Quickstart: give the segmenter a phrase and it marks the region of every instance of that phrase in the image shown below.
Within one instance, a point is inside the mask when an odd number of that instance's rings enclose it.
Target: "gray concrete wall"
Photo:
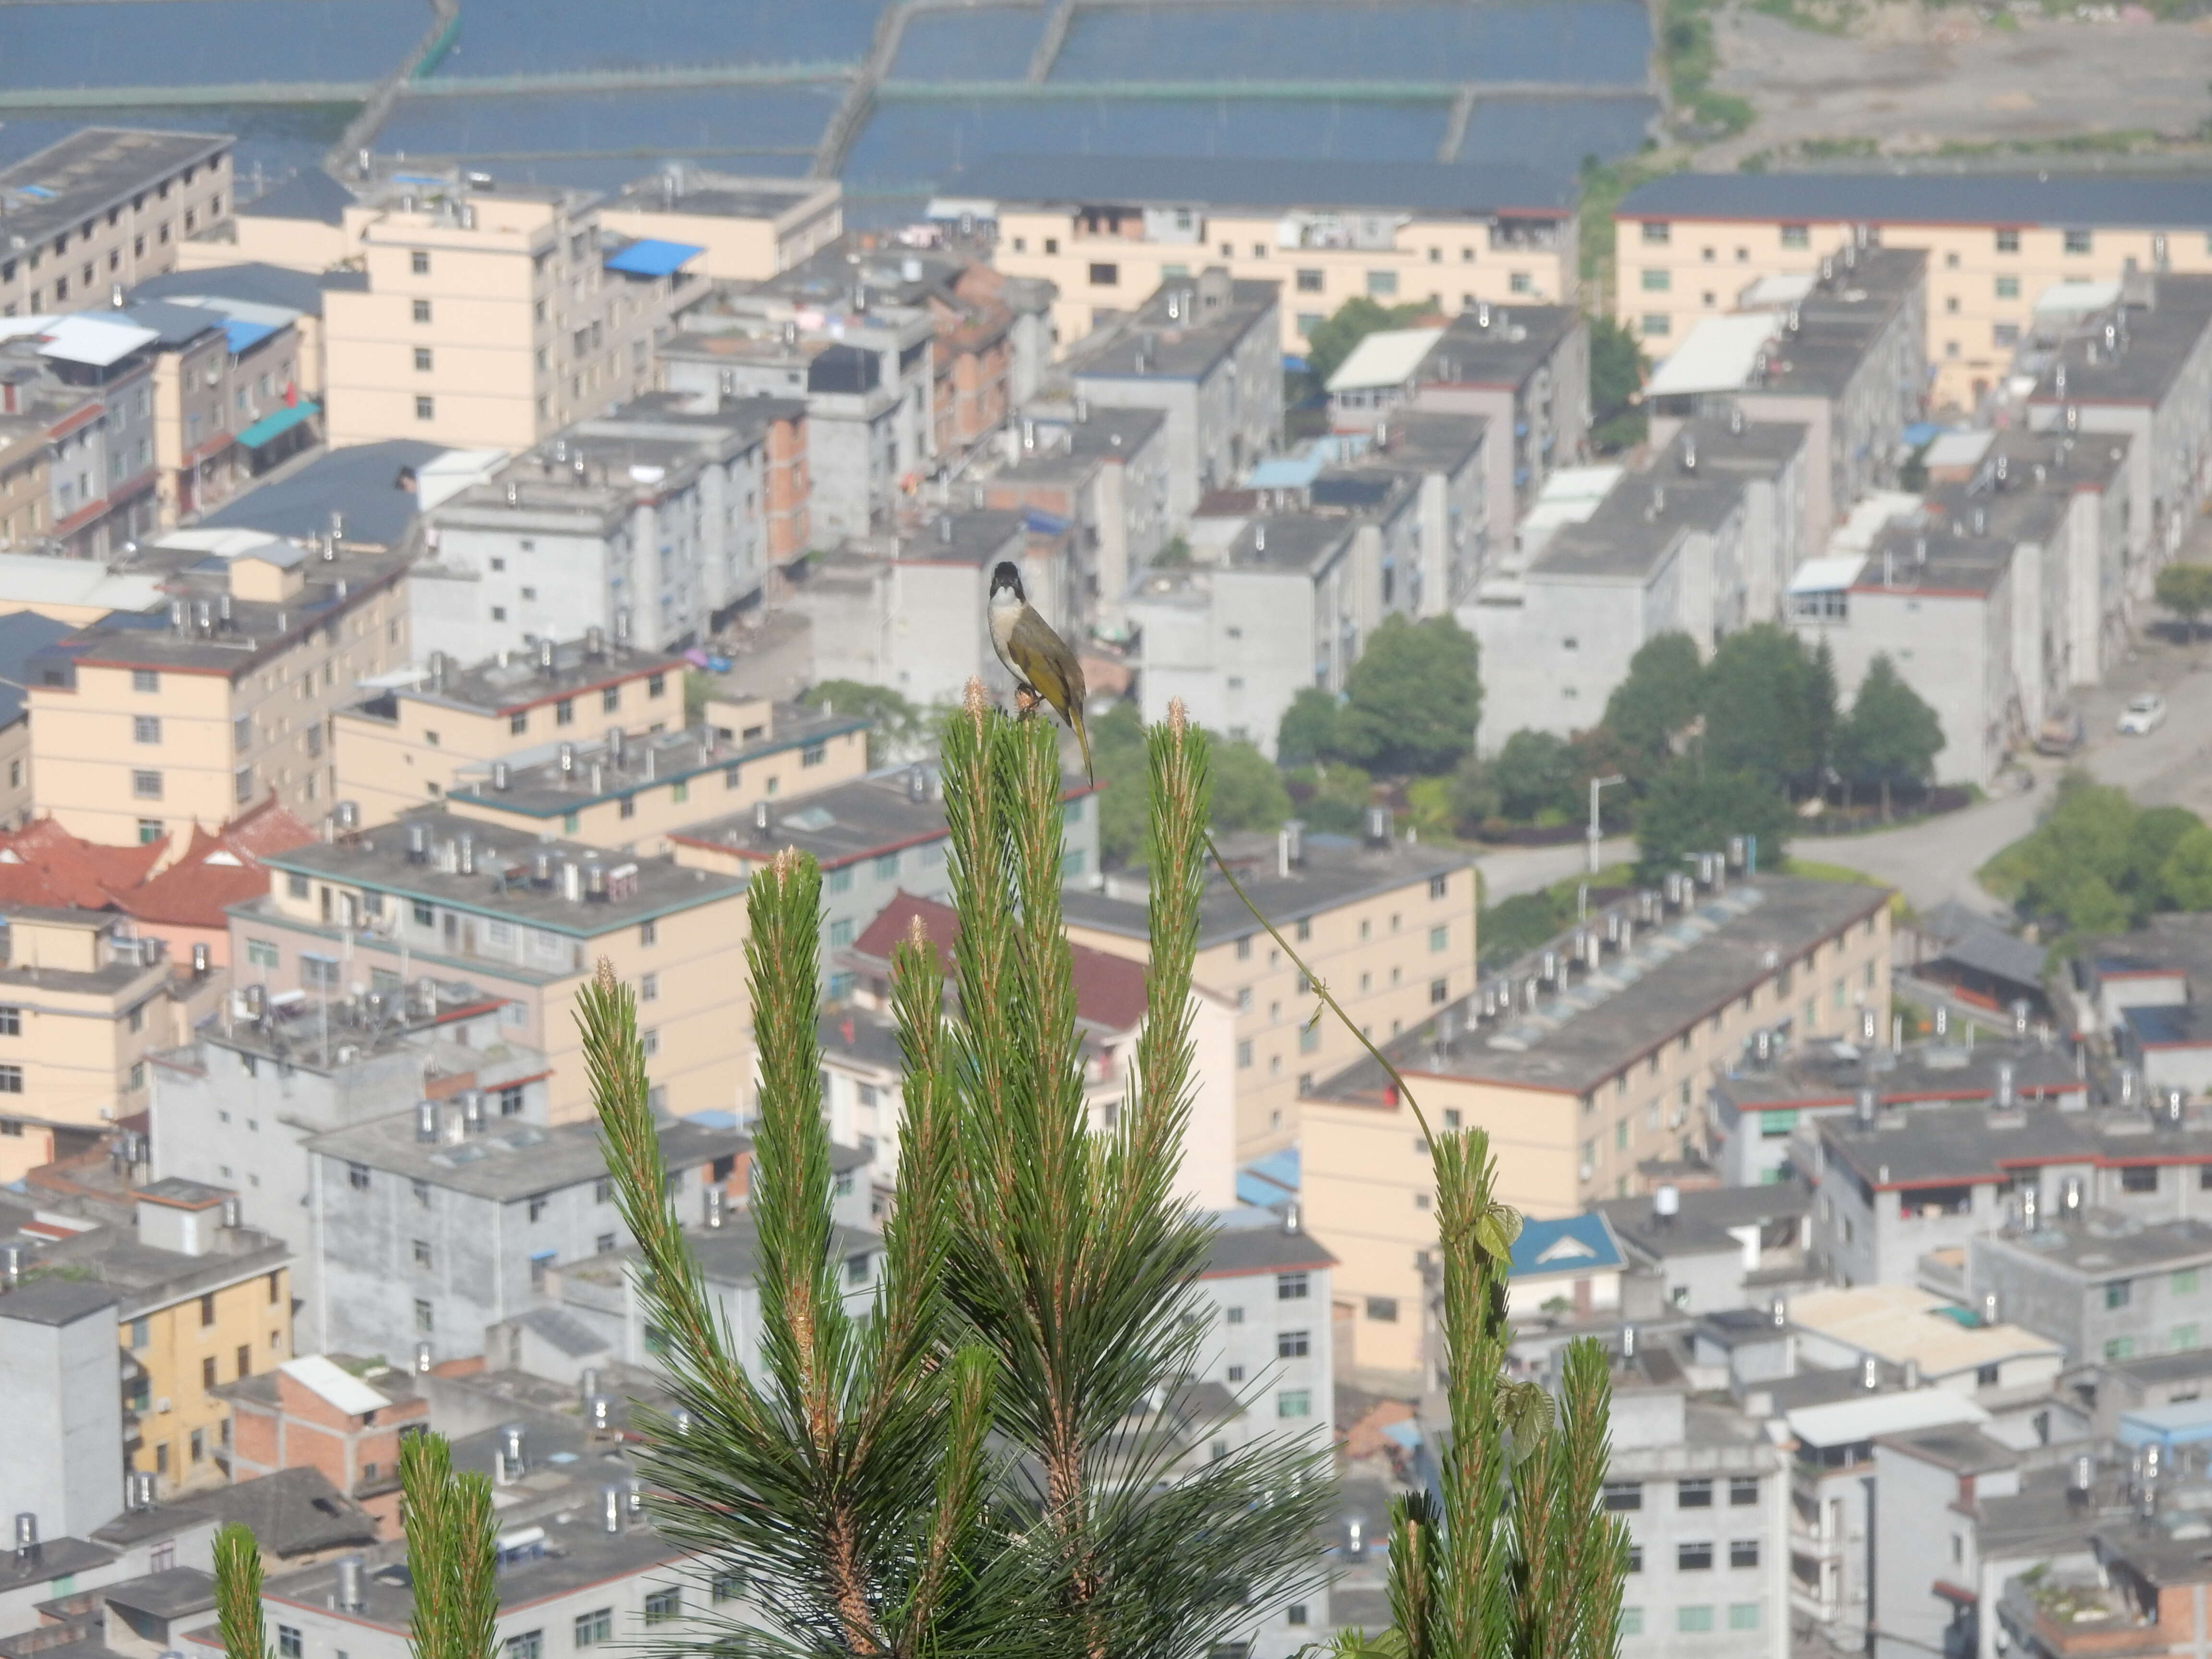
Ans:
[[[0,1437],[0,1506],[10,1516],[27,1512],[37,1517],[41,1539],[84,1538],[119,1513],[123,1506],[123,1440],[117,1311],[112,1300],[61,1326],[8,1316],[6,1298],[0,1298],[0,1401],[6,1401],[8,1428]],[[42,1580],[40,1600],[54,1592]]]

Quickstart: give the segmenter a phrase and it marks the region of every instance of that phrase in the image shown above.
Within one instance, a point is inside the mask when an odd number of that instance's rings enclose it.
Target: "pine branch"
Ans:
[[[491,1484],[483,1474],[454,1475],[444,1437],[423,1432],[402,1439],[400,1462],[410,1577],[414,1598],[408,1640],[413,1659],[491,1659],[499,1604]]]
[[[267,1641],[261,1593],[263,1578],[261,1554],[252,1532],[242,1524],[234,1522],[224,1525],[216,1534],[213,1547],[218,1626],[226,1659],[272,1659]]]
[[[1613,1659],[1619,1649],[1620,1615],[1627,1565],[1628,1536],[1624,1524],[1603,1506],[1603,1483],[1609,1462],[1610,1362],[1602,1344],[1584,1337],[1568,1344],[1562,1360],[1561,1510],[1565,1519],[1560,1574],[1562,1592],[1577,1613],[1565,1650],[1571,1659]]]

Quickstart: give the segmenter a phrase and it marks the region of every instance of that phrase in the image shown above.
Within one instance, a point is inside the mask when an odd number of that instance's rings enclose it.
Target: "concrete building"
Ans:
[[[0,1300],[0,1382],[4,1382],[13,1427],[0,1441],[0,1479],[19,1513],[33,1516],[41,1538],[80,1540],[117,1512],[124,1489],[123,1421],[117,1366],[117,1291],[103,1285],[64,1277],[33,1277]]]
[[[9,515],[14,543],[27,550],[102,560],[122,554],[125,542],[150,535],[157,522],[153,387],[158,334],[104,313],[0,319],[0,442],[7,447],[12,494],[23,506]]]
[[[33,767],[40,808],[89,841],[123,842],[184,836],[193,823],[220,824],[267,796],[308,818],[320,816],[332,799],[328,717],[355,698],[356,684],[409,659],[403,559],[306,550],[245,532],[176,532],[145,559],[171,592],[166,627],[156,612],[90,627],[40,661],[30,692]]]
[[[1622,1592],[1621,1634],[1632,1650],[1674,1656],[1723,1653],[1749,1659],[1783,1659],[1790,1650],[1786,1529],[1790,1492],[1781,1459],[1759,1425],[1731,1410],[1688,1400],[1679,1369],[1662,1358],[1652,1364],[1626,1363],[1615,1377],[1612,1452],[1603,1502],[1630,1534],[1628,1575]]]
[[[1487,450],[1487,499],[1492,505],[1492,545],[1501,556],[1510,545],[1506,526],[1530,507],[1553,472],[1586,459],[1589,422],[1588,319],[1571,304],[1480,302],[1456,315],[1418,366],[1409,402],[1413,409],[1480,415],[1492,434],[1513,434],[1511,443],[1496,442]]]
[[[184,240],[220,227],[234,210],[230,137],[91,125],[0,169],[0,194],[9,201],[7,243],[0,247],[0,318],[106,307],[117,284],[125,289],[174,267]]]
[[[1462,853],[1380,836],[1367,842],[1306,833],[1288,839],[1224,836],[1222,848],[1254,904],[1296,940],[1304,957],[1372,1040],[1388,1042],[1473,988],[1476,957],[1473,862]],[[1237,1010],[1237,1150],[1243,1159],[1293,1144],[1314,1085],[1361,1052],[1354,1038],[1327,1019],[1310,1025],[1299,975],[1224,883],[1210,878],[1201,900],[1193,984],[1232,1000]],[[1146,905],[1109,891],[1070,890],[1062,897],[1070,941],[1141,961],[1150,950]]]
[[[842,187],[837,181],[730,176],[673,162],[659,173],[634,182],[599,204],[599,221],[605,229],[628,238],[698,246],[697,275],[714,281],[760,282],[790,270],[839,239],[842,233]]]
[[[1355,296],[1389,304],[1425,301],[1440,311],[1474,310],[1478,304],[1572,303],[1577,290],[1577,222],[1559,190],[1522,167],[1342,161],[994,155],[965,168],[933,213],[968,210],[996,224],[995,263],[1009,272],[1050,282],[1058,292],[1053,313],[1060,338],[1073,343],[1154,289],[1218,263],[1237,279],[1283,284],[1275,349],[1300,356],[1313,329]]]
[[[315,405],[300,391],[300,337],[288,323],[237,320],[207,307],[148,301],[101,313],[104,319],[153,330],[154,425],[158,520],[165,527],[187,521],[221,505],[253,476],[281,463],[315,441]]]
[[[1494,754],[1516,729],[1567,735],[1596,724],[1640,647],[1665,632],[1686,633],[1705,657],[1730,632],[1780,617],[1784,592],[1808,549],[1803,503],[1821,460],[1803,424],[1723,419],[1680,425],[1644,471],[1622,474],[1587,514],[1554,527],[1522,569],[1505,558],[1455,613],[1480,644],[1486,695],[1477,748]]]
[[[2112,304],[2057,346],[2027,401],[2030,424],[2042,432],[2125,435],[2130,519],[2124,590],[2137,605],[2148,597],[2158,568],[2174,556],[2196,519],[2212,473],[2212,274],[2184,276],[2162,270],[2124,280]]]
[[[1641,186],[1625,198],[1614,213],[1620,265],[1616,311],[1625,325],[1643,333],[1654,356],[1686,336],[1699,317],[1730,308],[1741,289],[1775,276],[1804,276],[1860,240],[1925,252],[1930,274],[1924,356],[1933,372],[1932,403],[1970,410],[2010,373],[2016,348],[2037,330],[2039,301],[2062,284],[2117,284],[2128,271],[2212,271],[2212,188],[2199,178],[2054,173],[2004,174],[1681,173]]]
[[[951,898],[950,836],[939,781],[921,767],[892,769],[805,793],[802,799],[772,805],[764,798],[746,812],[700,821],[669,837],[670,853],[678,866],[742,882],[787,847],[811,854],[823,871],[821,958],[828,995],[836,1000],[852,994],[861,971],[845,959],[871,923],[902,896],[943,902]],[[1071,775],[1063,785],[1063,867],[1070,883],[1087,885],[1099,867],[1095,787]]]
[[[2070,1364],[2121,1361],[2161,1353],[2188,1353],[2207,1346],[2208,1310],[2212,1304],[2212,1224],[2191,1218],[2143,1224],[2106,1212],[2087,1211],[2071,1224],[1977,1235],[1966,1242],[1966,1274],[1970,1306],[1994,1294],[2004,1316],[2063,1344]]]
[[[2094,1501],[2084,1564],[2077,1554],[2061,1571],[2027,1571],[2006,1580],[1997,1607],[1999,1642],[2029,1659],[2073,1659],[2091,1654],[2185,1651],[2212,1638],[2205,1607],[2212,1570],[2197,1540],[2175,1536],[2187,1523],[2157,1513],[2155,1504],[2137,1498],[2137,1503]],[[2188,1496],[2201,1496],[2203,1486],[2191,1481],[2192,1492],[2173,1494],[2177,1507]]]
[[[1653,1280],[1660,1309],[1698,1314],[1743,1307],[1767,1310],[1776,1297],[1786,1298],[1821,1281],[1810,1247],[1809,1196],[1795,1184],[1684,1190],[1674,1188],[1663,1205],[1659,1192],[1607,1200],[1597,1206],[1629,1263]]]
[[[1225,266],[1207,263],[1194,275],[1165,280],[1126,313],[1072,345],[1064,365],[1074,393],[1097,407],[1158,409],[1167,416],[1168,512],[1177,526],[1187,523],[1206,492],[1238,483],[1249,465],[1274,453],[1282,443],[1284,407],[1279,346],[1280,281],[1233,279]]]
[[[404,1386],[409,1374],[387,1369],[373,1381],[319,1354],[287,1360],[271,1370],[240,1379],[223,1389],[232,1411],[232,1471],[234,1480],[252,1480],[292,1468],[315,1468],[337,1489],[362,1504],[387,1536],[399,1533],[398,1457],[401,1437],[428,1427],[428,1401]]]
[[[1058,409],[1032,405],[1010,436],[1008,462],[983,484],[983,506],[994,509],[1022,511],[1068,525],[1083,556],[1097,629],[1110,634],[1127,634],[1128,592],[1164,547],[1169,534],[1166,416],[1160,410],[1091,408],[1086,400]]]
[[[675,1113],[737,1109],[750,1097],[741,883],[706,870],[682,868],[665,858],[615,856],[572,842],[508,836],[447,812],[413,814],[401,827],[305,846],[266,860],[277,876],[266,899],[233,908],[233,959],[274,999],[295,991],[319,1000],[371,989],[380,969],[404,985],[422,975],[461,977],[501,1004],[504,1039],[541,1050],[550,1068],[548,1117],[556,1125],[588,1118],[591,1110],[574,1016],[575,996],[601,957],[638,988],[658,1102]]]
[[[307,398],[321,399],[325,386],[324,301],[326,291],[354,285],[358,273],[314,267],[301,270],[261,263],[227,264],[196,268],[191,262],[195,243],[186,245],[179,270],[139,283],[126,293],[126,306],[157,302],[192,307],[210,311],[226,322],[289,328],[299,344],[295,366],[301,390]],[[283,186],[252,204],[233,224],[241,224],[283,195],[289,186]]]
[[[311,1212],[320,1253],[316,1320],[327,1346],[352,1352],[415,1354],[427,1342],[436,1360],[481,1353],[487,1329],[535,1305],[556,1265],[611,1254],[625,1241],[596,1124],[505,1124],[478,1112],[474,1129],[459,1102],[375,1119],[309,1139]],[[745,1140],[734,1131],[668,1121],[659,1134],[672,1200],[685,1214],[699,1212],[702,1190],[728,1182]]]
[[[2019,1324],[1967,1317],[1956,1302],[1908,1285],[1888,1283],[1811,1291],[1791,1300],[1787,1310],[1800,1364],[1813,1368],[1863,1368],[1872,1360],[1879,1375],[1917,1376],[1930,1392],[1948,1392],[1992,1410],[2015,1405],[2024,1398],[2046,1401],[2065,1361],[2061,1345]]]
[[[1419,1096],[1436,1128],[1484,1127],[1498,1164],[1498,1196],[1528,1216],[1556,1219],[1642,1189],[1644,1162],[1703,1145],[1703,1094],[1711,1073],[1760,1032],[1789,1027],[1801,1043],[1850,1034],[1863,1007],[1887,1023],[1890,927],[1884,890],[1759,874],[1700,891],[1678,884],[1676,902],[1630,900],[1619,926],[1601,916],[1583,926],[1579,951],[1564,939],[1468,994],[1439,994],[1385,1050]],[[1434,1249],[1433,1172],[1418,1123],[1378,1065],[1346,1054],[1344,1065],[1301,1102],[1303,1192],[1308,1225],[1340,1256],[1340,1290],[1373,1304],[1358,1323],[1352,1363],[1364,1370],[1405,1372],[1417,1363],[1397,1306],[1418,1292],[1417,1253]]]
[[[246,264],[264,264],[307,274],[319,274],[343,265],[353,253],[352,240],[347,234],[345,214],[356,203],[355,192],[319,168],[307,168],[235,210],[228,221],[183,239],[178,249],[177,272],[191,273]]]
[[[444,501],[427,514],[436,560],[414,576],[418,650],[440,650],[471,663],[538,639],[579,637],[592,629],[653,650],[678,650],[703,638],[759,596],[771,574],[809,547],[810,432],[800,405],[781,398],[737,400],[699,412],[657,393],[574,424],[490,477]]]

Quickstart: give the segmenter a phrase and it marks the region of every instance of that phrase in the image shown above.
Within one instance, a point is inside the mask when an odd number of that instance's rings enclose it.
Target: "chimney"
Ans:
[[[1653,1212],[1655,1226],[1671,1226],[1680,1214],[1680,1189],[1671,1182],[1659,1185],[1654,1193]]]
[[[510,773],[508,763],[503,760],[496,760],[492,763],[490,769],[490,780],[493,789],[497,792],[505,792],[509,788]]]
[[[725,1225],[726,1218],[726,1193],[722,1186],[710,1183],[703,1190],[703,1213],[704,1224],[708,1228],[719,1230]]]
[[[1634,1324],[1625,1324],[1620,1328],[1620,1358],[1623,1364],[1633,1363],[1638,1356],[1638,1329]]]
[[[1923,1381],[1920,1363],[1917,1358],[1909,1357],[1902,1362],[1902,1387],[1908,1391],[1921,1388]]]
[[[1981,1323],[1984,1328],[1993,1328],[2002,1322],[2002,1303],[1997,1292],[1991,1291],[1984,1293],[1981,1297],[1979,1311]]]
[[[2010,1109],[2016,1104],[2014,1068],[2013,1063],[2008,1060],[2000,1062],[1996,1069],[1996,1090],[1993,1103],[1994,1106],[2001,1109]]]
[[[37,1516],[32,1512],[17,1512],[15,1517],[15,1558],[19,1566],[37,1562],[41,1556]]]
[[[364,1559],[360,1554],[350,1554],[339,1559],[337,1564],[337,1579],[331,1603],[335,1610],[353,1613],[361,1611],[364,1604]]]
[[[1871,1130],[1875,1127],[1878,1113],[1878,1098],[1875,1090],[1870,1086],[1860,1088],[1856,1092],[1855,1109],[1856,1127],[1863,1131]]]
[[[510,1423],[501,1426],[495,1459],[498,1485],[509,1485],[520,1482],[527,1471],[526,1425],[519,1423]]]

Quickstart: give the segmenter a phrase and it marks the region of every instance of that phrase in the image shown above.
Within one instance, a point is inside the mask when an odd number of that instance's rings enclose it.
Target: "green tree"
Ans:
[[[1717,773],[1752,770],[1771,780],[1780,790],[1815,779],[1826,760],[1834,720],[1832,675],[1824,678],[1817,662],[1796,635],[1772,623],[1762,623],[1729,635],[1717,648],[1705,674],[1703,692],[1707,756]]]
[[[1545,812],[1572,814],[1579,804],[1577,799],[1585,781],[1567,740],[1548,732],[1524,729],[1510,736],[1489,766],[1489,778],[1498,793],[1500,810],[1509,819],[1532,820]]]
[[[1415,302],[1388,307],[1364,295],[1348,300],[1310,332],[1305,356],[1308,373],[1316,385],[1323,387],[1363,338],[1373,332],[1410,326],[1429,311],[1427,306]]]
[[[1279,771],[1255,746],[1245,741],[1215,739],[1212,751],[1213,775],[1212,827],[1219,831],[1276,830],[1291,814],[1291,802]]]
[[[2179,806],[2167,805],[2145,809],[2137,815],[2128,833],[2125,870],[2119,886],[2133,908],[2138,924],[2154,910],[2167,908],[2171,902],[2163,878],[2164,867],[2176,846],[2191,832],[2205,827],[2195,813]]]
[[[1936,757],[1944,744],[1937,714],[1901,678],[1887,653],[1873,658],[1838,735],[1837,764],[1850,783],[1878,787],[1881,792],[1884,819],[1889,817],[1891,787],[1899,782],[1925,783],[1932,779]]]
[[[1277,758],[1283,766],[1299,766],[1335,757],[1340,702],[1333,694],[1309,686],[1298,690],[1279,723],[1277,742]]]
[[[2179,838],[2169,851],[2160,872],[2159,883],[2166,904],[2186,911],[2212,910],[2212,829],[2200,824]]]
[[[1734,771],[1709,770],[1694,757],[1679,761],[1660,775],[1638,808],[1636,829],[1644,871],[1648,879],[1680,867],[1684,855],[1723,849],[1731,836],[1756,836],[1759,860],[1765,867],[1778,867],[1796,821],[1787,799],[1772,779],[1748,769]]]
[[[1638,400],[1649,367],[1638,342],[1625,325],[1610,317],[1600,316],[1590,322],[1589,387],[1592,446],[1601,453],[1611,453],[1629,448],[1644,441],[1648,427],[1648,417]]]
[[[839,714],[866,717],[869,721],[868,764],[878,767],[912,751],[927,735],[924,712],[896,690],[848,679],[833,679],[817,683],[801,695],[800,702],[810,708],[831,710]]]
[[[2123,931],[2172,901],[2164,878],[2165,864],[2200,825],[2193,815],[2175,807],[2142,811],[2121,788],[2096,784],[2087,773],[2074,769],[2062,778],[2051,805],[2034,831],[2002,851],[1980,873],[1984,886],[2029,916],[2054,922],[2072,933]]]
[[[1375,629],[1346,678],[1346,699],[1339,718],[1337,742],[1343,756],[1373,771],[1440,775],[1451,770],[1470,750],[1482,700],[1474,637],[1448,615],[1413,622],[1393,613]]]
[[[1141,716],[1133,702],[1125,700],[1089,722],[1099,792],[1097,797],[1103,866],[1120,869],[1141,861],[1146,831],[1144,727]]]
[[[1627,675],[1608,700],[1603,723],[1626,744],[1656,762],[1669,756],[1673,741],[1693,724],[1701,711],[1705,671],[1694,643],[1686,634],[1669,631],[1651,638],[1632,656]]]
[[[2154,585],[2155,599],[2181,620],[2190,639],[2195,640],[2198,617],[2212,608],[2212,565],[2176,562],[2159,571]]]
[[[1372,780],[1365,771],[1347,763],[1339,762],[1325,765],[1295,768],[1286,775],[1295,809],[1310,829],[1326,833],[1351,834],[1360,831],[1364,810],[1373,800]]]

